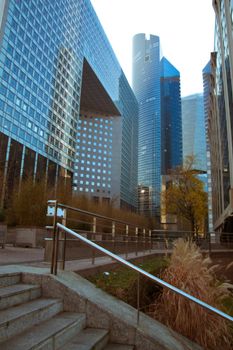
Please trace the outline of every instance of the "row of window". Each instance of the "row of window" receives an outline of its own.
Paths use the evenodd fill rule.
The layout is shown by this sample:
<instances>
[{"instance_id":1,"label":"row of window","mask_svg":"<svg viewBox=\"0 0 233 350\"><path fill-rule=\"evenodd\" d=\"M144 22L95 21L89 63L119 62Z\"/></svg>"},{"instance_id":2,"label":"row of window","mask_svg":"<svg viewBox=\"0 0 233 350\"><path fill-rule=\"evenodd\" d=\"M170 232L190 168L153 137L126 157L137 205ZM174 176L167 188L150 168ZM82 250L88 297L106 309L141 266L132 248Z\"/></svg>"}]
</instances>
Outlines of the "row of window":
<instances>
[{"instance_id":1,"label":"row of window","mask_svg":"<svg viewBox=\"0 0 233 350\"><path fill-rule=\"evenodd\" d=\"M109 177L97 175L93 174L95 175L86 174L82 173L78 175L81 177L79 178L84 178L84 177L88 179L95 179L109 182L111 181L111 177ZM111 175L111 171L110 172L109 170L108 175ZM76 184L77 182L79 180L76 180Z\"/></svg>"},{"instance_id":2,"label":"row of window","mask_svg":"<svg viewBox=\"0 0 233 350\"><path fill-rule=\"evenodd\" d=\"M89 167L81 167L80 169L82 172L86 171L86 172L102 174L109 174L110 176L111 172L110 170L102 169L98 169L94 168L90 169ZM82 173L76 173L76 176L82 177L86 176L85 177L89 174L85 174L85 175Z\"/></svg>"},{"instance_id":3,"label":"row of window","mask_svg":"<svg viewBox=\"0 0 233 350\"><path fill-rule=\"evenodd\" d=\"M88 181L78 180L80 181L74 180L74 184L80 183L78 184L83 185L89 186L89 185L97 187L96 186L99 188L100 187L107 188L111 188L111 184L108 184L101 182L102 183L98 182Z\"/></svg>"},{"instance_id":4,"label":"row of window","mask_svg":"<svg viewBox=\"0 0 233 350\"><path fill-rule=\"evenodd\" d=\"M83 146L77 145L76 149L79 150L91 152L96 153L102 153L102 150L100 149L94 148ZM98 143L98 146L101 147L109 149L112 149L112 146L110 145L105 144L103 145L102 143Z\"/></svg>"},{"instance_id":5,"label":"row of window","mask_svg":"<svg viewBox=\"0 0 233 350\"><path fill-rule=\"evenodd\" d=\"M74 189L75 191L86 192L86 193L91 192L91 193L98 192L106 193L106 192L103 188L102 190L98 189L95 190L94 188L86 188L74 186ZM110 191L107 191L108 194L110 194Z\"/></svg>"},{"instance_id":6,"label":"row of window","mask_svg":"<svg viewBox=\"0 0 233 350\"><path fill-rule=\"evenodd\" d=\"M76 153L77 158L78 157L82 157L86 159L87 158L98 159L96 158L101 159L97 157L98 156L94 154L84 153L80 153L78 150ZM101 154L108 155L112 155L112 151L100 150L98 150L98 153Z\"/></svg>"},{"instance_id":7,"label":"row of window","mask_svg":"<svg viewBox=\"0 0 233 350\"><path fill-rule=\"evenodd\" d=\"M89 140L88 142L86 139L81 139L80 141L79 139L79 144L77 145L77 149L81 149L81 146L79 145L83 144L92 145L96 147L97 145L101 147L102 147L102 144L98 142L98 143L95 141L93 142ZM112 143L112 140L111 139L103 138L101 136L97 139L101 142L103 141L104 142L108 142L109 140L109 143ZM111 149L112 147L111 145L107 146Z\"/></svg>"},{"instance_id":8,"label":"row of window","mask_svg":"<svg viewBox=\"0 0 233 350\"><path fill-rule=\"evenodd\" d=\"M97 165L100 166L103 164L107 164L105 163L99 162L86 160L84 159L77 159L76 162L78 164L78 163L90 165L95 166ZM103 156L98 156L97 159L100 160L104 161L104 162L108 160L109 162L113 159L112 158L102 157ZM75 169L78 169L78 165L77 165L76 165Z\"/></svg>"},{"instance_id":9,"label":"row of window","mask_svg":"<svg viewBox=\"0 0 233 350\"><path fill-rule=\"evenodd\" d=\"M103 123L112 125L113 121L108 118L95 118L95 122L89 121L82 119L82 115L80 115L81 118L79 120L79 124L81 125L85 125L97 127L103 128L104 126L101 124ZM108 126L105 126L105 130L106 129L112 130L112 128Z\"/></svg>"}]
</instances>

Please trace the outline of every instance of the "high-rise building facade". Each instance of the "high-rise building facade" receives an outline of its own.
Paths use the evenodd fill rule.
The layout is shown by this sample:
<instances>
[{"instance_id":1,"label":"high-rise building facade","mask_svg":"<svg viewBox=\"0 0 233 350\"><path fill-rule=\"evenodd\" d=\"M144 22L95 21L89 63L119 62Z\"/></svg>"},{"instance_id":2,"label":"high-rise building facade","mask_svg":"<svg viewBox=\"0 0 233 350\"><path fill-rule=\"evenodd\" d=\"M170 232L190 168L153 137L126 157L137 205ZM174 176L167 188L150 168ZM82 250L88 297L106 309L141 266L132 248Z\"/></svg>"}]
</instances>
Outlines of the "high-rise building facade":
<instances>
[{"instance_id":1,"label":"high-rise building facade","mask_svg":"<svg viewBox=\"0 0 233 350\"><path fill-rule=\"evenodd\" d=\"M147 215L156 215L160 216L160 202L162 187L162 176L170 172L170 170L182 164L182 130L181 107L180 84L180 73L164 56L161 60L160 43L159 36L151 35L147 38L145 34L136 34L133 39L133 88L139 104L139 133L138 164L139 184L138 189L139 211Z\"/></svg>"},{"instance_id":2,"label":"high-rise building facade","mask_svg":"<svg viewBox=\"0 0 233 350\"><path fill-rule=\"evenodd\" d=\"M161 151L162 168L161 170L163 175L169 174L170 170L182 164L183 160L182 137L182 126L181 105L180 82L180 74L178 70L164 57L163 57L160 63L161 67L161 76L160 78L161 84Z\"/></svg>"},{"instance_id":3,"label":"high-rise building facade","mask_svg":"<svg viewBox=\"0 0 233 350\"><path fill-rule=\"evenodd\" d=\"M147 187L151 196L150 203L152 203L150 210L150 214L159 215L160 207L161 177L161 110L160 87L160 40L158 36L150 35L148 40L144 34L136 34L133 39L133 89L139 104L139 134L138 157L138 177L139 187Z\"/></svg>"},{"instance_id":4,"label":"high-rise building facade","mask_svg":"<svg viewBox=\"0 0 233 350\"><path fill-rule=\"evenodd\" d=\"M111 203L116 207L120 207L120 196L121 154L118 149L121 149L121 140L122 128L121 118L100 116L86 113L85 115L80 114L78 125L77 157L75 167L76 178L74 180L74 185L78 193L88 195L93 198L96 202Z\"/></svg>"},{"instance_id":5,"label":"high-rise building facade","mask_svg":"<svg viewBox=\"0 0 233 350\"><path fill-rule=\"evenodd\" d=\"M207 154L206 152L207 162L207 182L208 204L208 228L209 232L213 232L213 220L212 199L213 201L212 192L212 179L211 162L210 141L209 128L211 125L212 116L214 111L212 109L214 106L213 102L215 98L213 94L214 82L214 77L212 73L212 62L215 62L216 55L213 53L211 57L211 61L207 63L202 72L203 80L203 87L204 109L205 122L206 142L206 148ZM215 173L215 177L218 177L218 174Z\"/></svg>"},{"instance_id":6,"label":"high-rise building facade","mask_svg":"<svg viewBox=\"0 0 233 350\"><path fill-rule=\"evenodd\" d=\"M233 226L232 213L233 215L233 155L232 142L233 120L233 33L233 3L229 0L213 0L213 7L216 15L215 36L215 52L216 59L211 61L211 75L214 83L212 89L211 94L215 97L212 102L210 107L213 112L210 116L208 128L211 156L212 188L213 202L213 219L214 229L221 231L232 232Z\"/></svg>"},{"instance_id":7,"label":"high-rise building facade","mask_svg":"<svg viewBox=\"0 0 233 350\"><path fill-rule=\"evenodd\" d=\"M197 170L202 172L203 171L205 172L207 167L206 158L206 149L205 126L204 109L203 98L203 94L194 94L182 98L182 121L183 143L183 155L184 159L188 156L193 156L195 160L195 164L194 165Z\"/></svg>"},{"instance_id":8,"label":"high-rise building facade","mask_svg":"<svg viewBox=\"0 0 233 350\"><path fill-rule=\"evenodd\" d=\"M138 120L138 104L91 4L90 0L59 0L55 1L41 0L20 1L16 0L1 0L0 5L0 147L1 201L2 204L8 189L18 183L21 178L29 174L36 178L44 178L55 186L59 179L74 181L74 191L78 189L79 170L79 150L76 149L78 140L77 138L79 114L112 119L116 117L121 119L120 150L120 191L119 195L121 206L136 208L137 200L137 154ZM104 162L103 158L98 161ZM90 187L85 187L89 191Z\"/></svg>"}]
</instances>

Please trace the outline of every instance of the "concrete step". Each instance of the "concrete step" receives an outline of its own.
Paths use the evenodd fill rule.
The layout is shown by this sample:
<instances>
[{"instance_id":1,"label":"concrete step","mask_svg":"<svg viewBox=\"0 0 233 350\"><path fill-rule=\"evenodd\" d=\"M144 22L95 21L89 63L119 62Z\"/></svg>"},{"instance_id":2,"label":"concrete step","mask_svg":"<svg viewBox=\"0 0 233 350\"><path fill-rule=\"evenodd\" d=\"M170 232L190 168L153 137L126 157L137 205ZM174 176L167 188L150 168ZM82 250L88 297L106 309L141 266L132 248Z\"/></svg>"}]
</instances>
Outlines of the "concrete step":
<instances>
[{"instance_id":1,"label":"concrete step","mask_svg":"<svg viewBox=\"0 0 233 350\"><path fill-rule=\"evenodd\" d=\"M20 283L21 275L20 273L3 273L5 274L0 273L0 287L3 287L11 285L18 283Z\"/></svg>"},{"instance_id":2,"label":"concrete step","mask_svg":"<svg viewBox=\"0 0 233 350\"><path fill-rule=\"evenodd\" d=\"M72 313L68 312L63 312L44 322L29 329L9 340L5 342L0 344L0 348L6 350L49 350L62 349L66 348L65 344L78 332L85 327L86 319L85 314Z\"/></svg>"},{"instance_id":3,"label":"concrete step","mask_svg":"<svg viewBox=\"0 0 233 350\"><path fill-rule=\"evenodd\" d=\"M34 285L19 284L15 284L9 286L0 288L0 310L1 310L24 303L28 302L29 301L40 297L41 295L41 290L40 286Z\"/></svg>"},{"instance_id":4,"label":"concrete step","mask_svg":"<svg viewBox=\"0 0 233 350\"><path fill-rule=\"evenodd\" d=\"M35 325L52 317L62 311L63 311L63 304L61 300L55 299L42 299L42 298L17 306L15 306L6 310L0 311L0 342L3 342L14 336Z\"/></svg>"},{"instance_id":5,"label":"concrete step","mask_svg":"<svg viewBox=\"0 0 233 350\"><path fill-rule=\"evenodd\" d=\"M90 328L86 328L76 335L65 347L66 350L100 350L104 348L108 341L109 336L109 332L107 330L101 329Z\"/></svg>"},{"instance_id":6,"label":"concrete step","mask_svg":"<svg viewBox=\"0 0 233 350\"><path fill-rule=\"evenodd\" d=\"M134 346L132 345L128 345L116 344L110 343L103 349L106 350L133 350L134 348Z\"/></svg>"}]
</instances>

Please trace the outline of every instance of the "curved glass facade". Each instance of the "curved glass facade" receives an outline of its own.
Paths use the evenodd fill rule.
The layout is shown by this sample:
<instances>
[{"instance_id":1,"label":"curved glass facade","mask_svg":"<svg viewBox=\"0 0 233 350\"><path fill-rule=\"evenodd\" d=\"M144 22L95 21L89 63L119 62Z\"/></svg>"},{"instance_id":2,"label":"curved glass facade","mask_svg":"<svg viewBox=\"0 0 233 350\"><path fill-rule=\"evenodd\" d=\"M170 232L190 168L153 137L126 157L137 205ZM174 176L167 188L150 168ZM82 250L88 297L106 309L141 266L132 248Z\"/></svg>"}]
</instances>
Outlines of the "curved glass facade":
<instances>
[{"instance_id":1,"label":"curved glass facade","mask_svg":"<svg viewBox=\"0 0 233 350\"><path fill-rule=\"evenodd\" d=\"M37 172L39 159L46 160L45 173L53 164L55 177L62 171L71 175L74 171L75 157L77 141L77 125L82 104L92 112L106 114L110 116L121 115L122 121L122 139L120 151L122 155L121 172L121 191L120 196L122 204L136 208L137 173L137 155L138 107L136 99L127 81L91 4L89 0L33 0L27 1L3 0L3 15L0 19L0 45L0 132L23 146L22 155L28 149L35 155L35 161L31 172ZM97 83L93 83L90 75L85 76L92 98L88 98L87 92L81 100L83 81L83 73L84 61L88 64L95 77ZM22 169L24 155L20 163Z\"/></svg>"}]
</instances>

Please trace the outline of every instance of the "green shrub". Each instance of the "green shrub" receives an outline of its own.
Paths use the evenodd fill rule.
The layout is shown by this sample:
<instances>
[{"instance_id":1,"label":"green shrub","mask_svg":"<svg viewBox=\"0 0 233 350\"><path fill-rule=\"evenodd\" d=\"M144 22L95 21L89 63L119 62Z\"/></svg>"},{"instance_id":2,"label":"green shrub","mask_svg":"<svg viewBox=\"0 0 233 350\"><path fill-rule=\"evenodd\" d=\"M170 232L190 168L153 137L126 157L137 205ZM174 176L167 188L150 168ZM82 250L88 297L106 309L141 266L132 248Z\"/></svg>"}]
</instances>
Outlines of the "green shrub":
<instances>
[{"instance_id":1,"label":"green shrub","mask_svg":"<svg viewBox=\"0 0 233 350\"><path fill-rule=\"evenodd\" d=\"M126 267L119 267L107 273L108 274L103 273L93 276L89 277L89 279L92 283L96 284L97 287L102 289L108 293L120 299L134 307L137 307L137 295L138 273ZM144 276L140 276L140 309L143 311L150 305L152 300L161 293L161 288L155 283ZM153 258L139 265L143 269L152 274L158 276L161 272L167 265L167 260L163 258Z\"/></svg>"}]
</instances>

